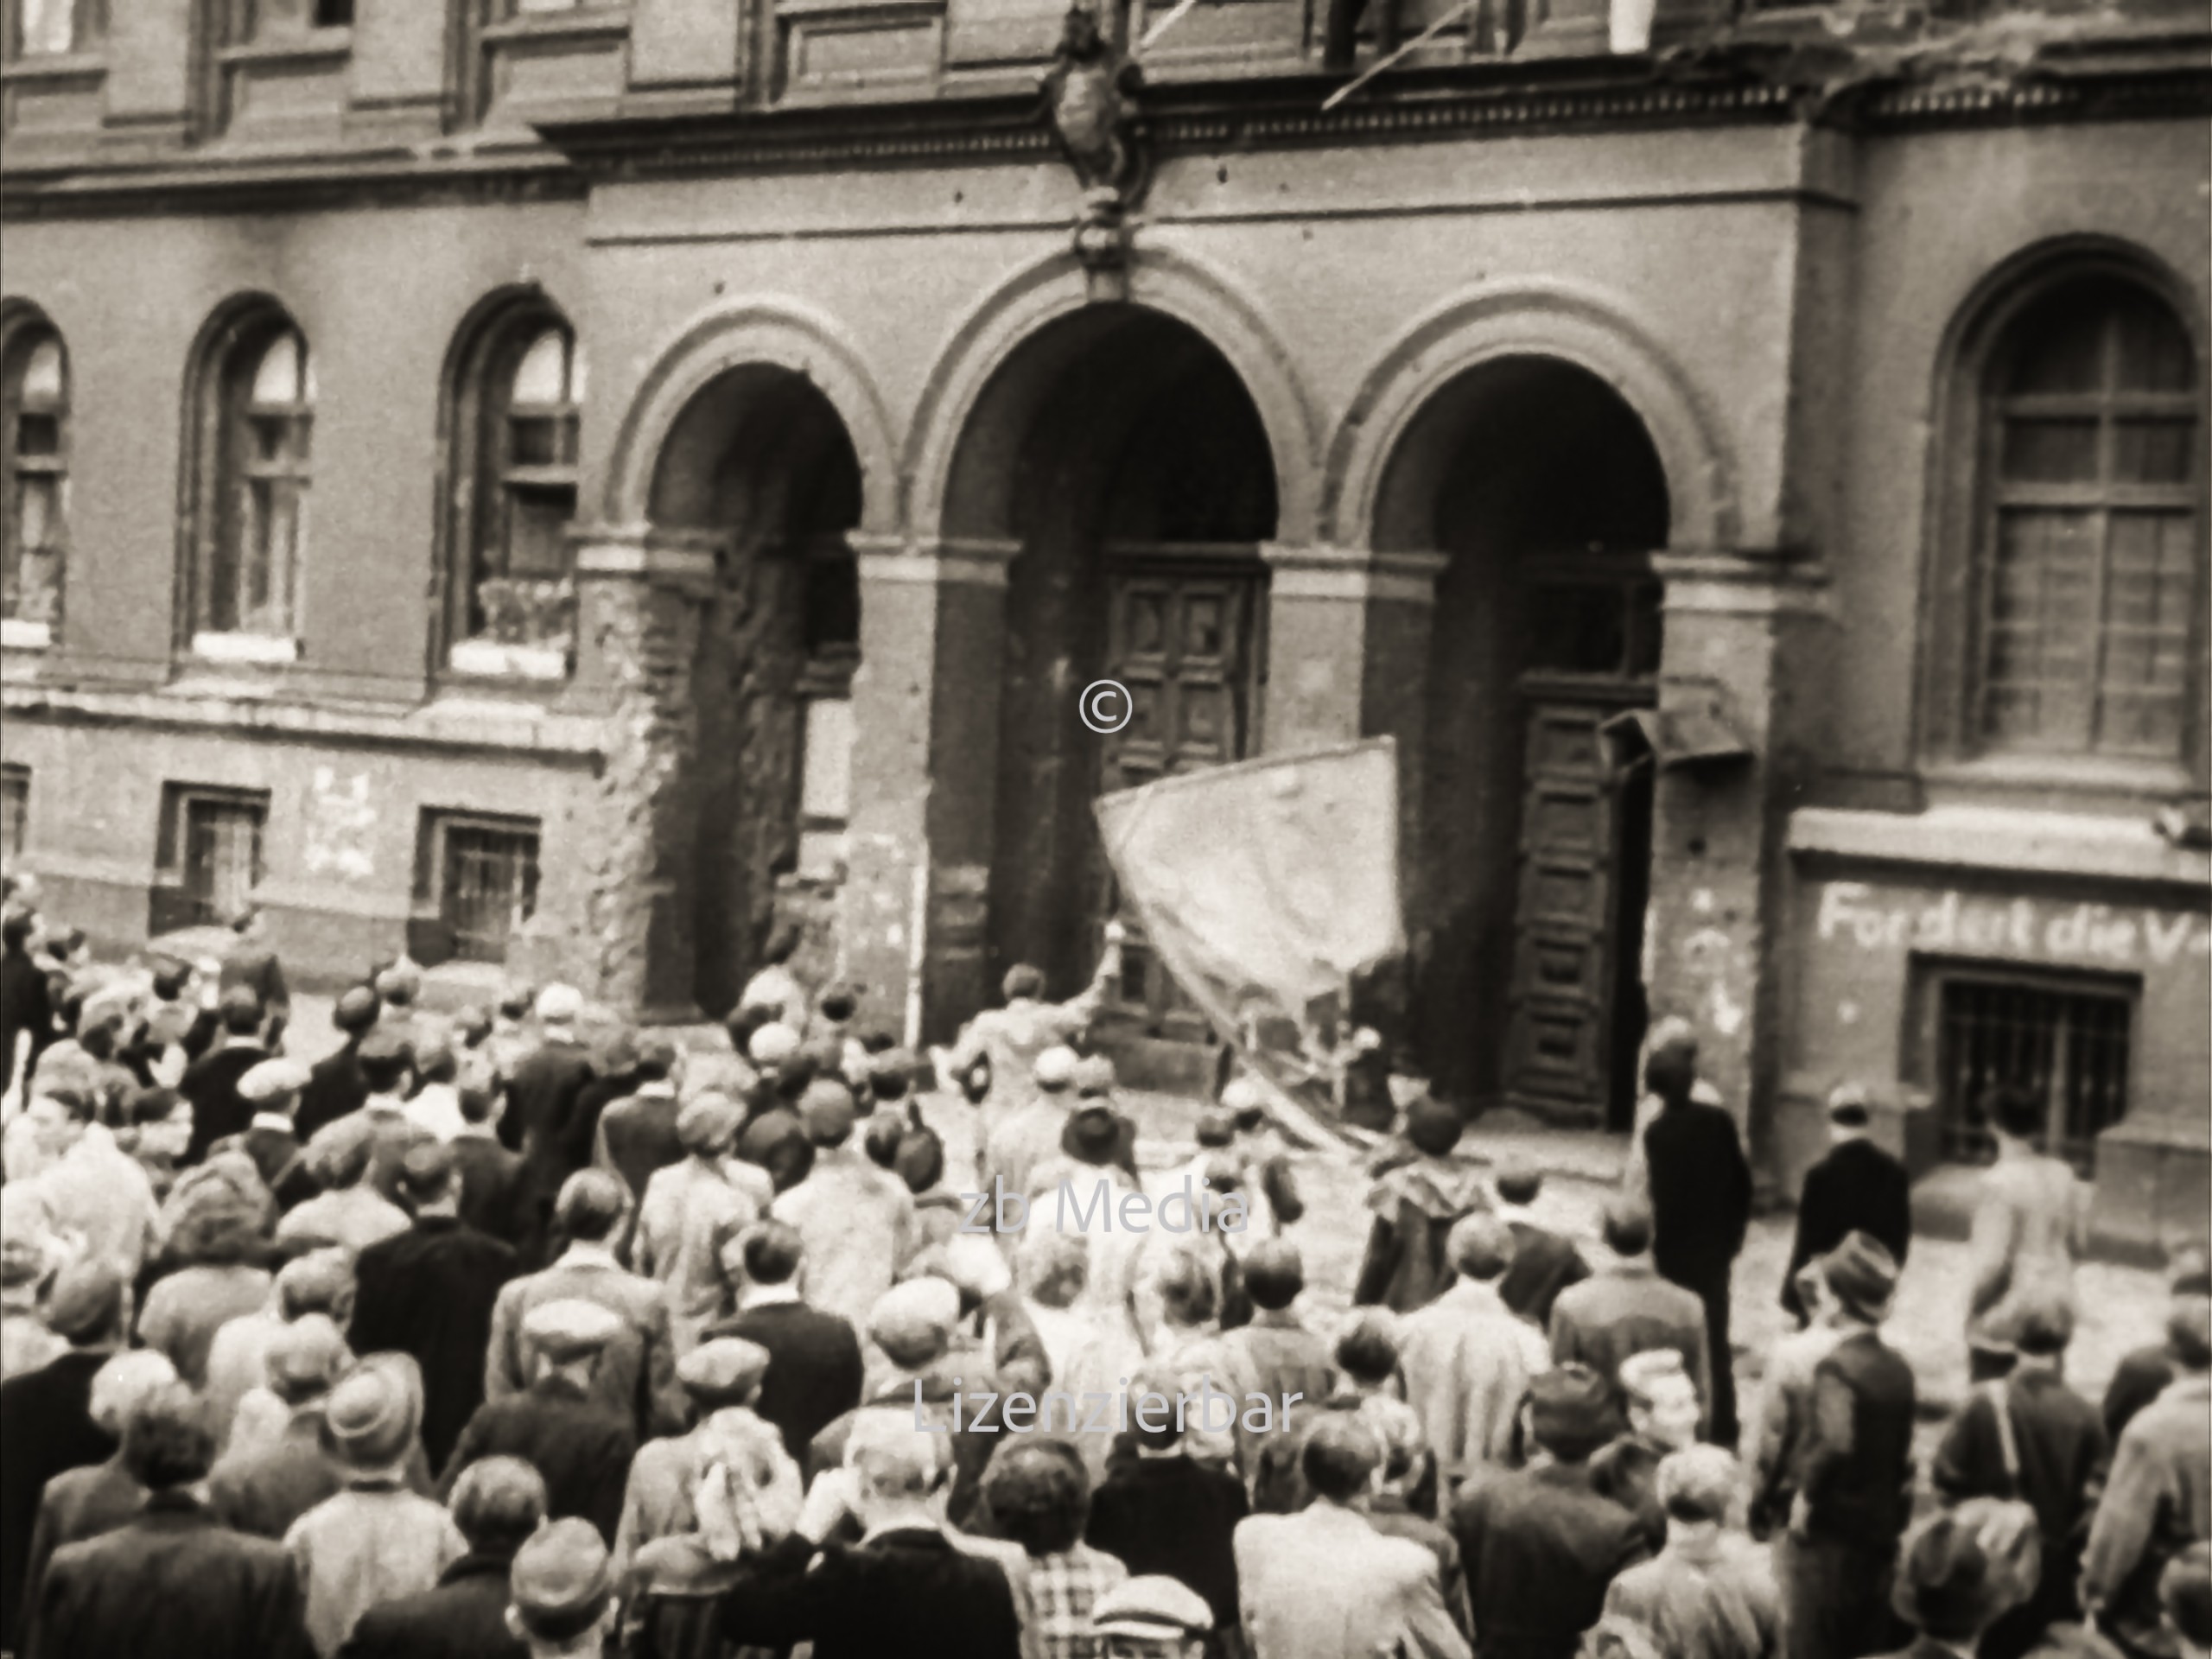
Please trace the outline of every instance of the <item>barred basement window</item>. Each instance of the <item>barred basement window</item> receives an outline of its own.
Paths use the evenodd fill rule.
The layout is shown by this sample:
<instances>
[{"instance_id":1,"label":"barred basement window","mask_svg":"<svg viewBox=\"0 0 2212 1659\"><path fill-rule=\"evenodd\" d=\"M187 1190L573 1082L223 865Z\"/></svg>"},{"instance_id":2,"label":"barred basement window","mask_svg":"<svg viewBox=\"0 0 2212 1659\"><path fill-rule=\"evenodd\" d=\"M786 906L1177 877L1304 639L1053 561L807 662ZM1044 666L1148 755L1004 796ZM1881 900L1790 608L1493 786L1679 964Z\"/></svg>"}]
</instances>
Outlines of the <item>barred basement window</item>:
<instances>
[{"instance_id":1,"label":"barred basement window","mask_svg":"<svg viewBox=\"0 0 2212 1659\"><path fill-rule=\"evenodd\" d=\"M442 945L430 953L436 957L496 963L505 963L512 937L535 913L539 876L540 833L538 821L438 812L426 815L422 856L418 860L417 899L434 904Z\"/></svg>"},{"instance_id":2,"label":"barred basement window","mask_svg":"<svg viewBox=\"0 0 2212 1659\"><path fill-rule=\"evenodd\" d=\"M27 767L10 764L0 766L0 855L11 861L20 856L26 844L30 774Z\"/></svg>"},{"instance_id":3,"label":"barred basement window","mask_svg":"<svg viewBox=\"0 0 2212 1659\"><path fill-rule=\"evenodd\" d=\"M2132 979L2072 977L2031 971L1971 974L1937 969L1930 988L1936 1022L1935 1089L1946 1156L1966 1161L1985 1160L1994 1144L1979 1106L1986 1090L1997 1084L2024 1085L2044 1096L2049 1108L2044 1147L2088 1174L2094 1171L2095 1136L2126 1116L2133 1013L2140 982Z\"/></svg>"},{"instance_id":4,"label":"barred basement window","mask_svg":"<svg viewBox=\"0 0 2212 1659\"><path fill-rule=\"evenodd\" d=\"M153 931L157 934L184 926L228 923L251 898L264 875L264 840L270 801L268 793L170 783L164 787L157 858L158 872Z\"/></svg>"}]
</instances>

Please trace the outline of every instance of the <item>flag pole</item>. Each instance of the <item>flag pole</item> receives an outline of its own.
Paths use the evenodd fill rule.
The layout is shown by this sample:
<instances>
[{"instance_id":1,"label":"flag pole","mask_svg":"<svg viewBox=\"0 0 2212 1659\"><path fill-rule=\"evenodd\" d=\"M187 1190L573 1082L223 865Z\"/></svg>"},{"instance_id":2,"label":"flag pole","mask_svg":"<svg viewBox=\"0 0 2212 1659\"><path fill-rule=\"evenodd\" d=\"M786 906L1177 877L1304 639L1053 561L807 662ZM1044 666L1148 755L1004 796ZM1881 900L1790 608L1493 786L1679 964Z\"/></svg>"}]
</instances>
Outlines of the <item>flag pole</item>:
<instances>
[{"instance_id":1,"label":"flag pole","mask_svg":"<svg viewBox=\"0 0 2212 1659\"><path fill-rule=\"evenodd\" d=\"M1375 63L1324 101L1321 110L1325 113L1340 105L1359 89L1436 36L1448 26L1483 3L1483 0L1465 0L1440 16L1419 35ZM1185 0L1185 8L1192 1Z\"/></svg>"}]
</instances>

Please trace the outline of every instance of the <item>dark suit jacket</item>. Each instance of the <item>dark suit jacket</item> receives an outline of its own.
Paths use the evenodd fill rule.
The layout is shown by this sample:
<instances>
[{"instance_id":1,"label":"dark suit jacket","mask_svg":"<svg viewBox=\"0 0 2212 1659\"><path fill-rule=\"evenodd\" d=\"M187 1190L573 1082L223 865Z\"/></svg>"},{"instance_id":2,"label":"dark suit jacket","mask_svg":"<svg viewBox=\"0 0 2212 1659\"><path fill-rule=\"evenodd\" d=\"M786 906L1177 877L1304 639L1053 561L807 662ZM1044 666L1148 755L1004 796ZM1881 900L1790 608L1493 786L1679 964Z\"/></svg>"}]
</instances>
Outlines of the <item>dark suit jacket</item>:
<instances>
[{"instance_id":1,"label":"dark suit jacket","mask_svg":"<svg viewBox=\"0 0 2212 1659\"><path fill-rule=\"evenodd\" d=\"M578 1169L591 1161L600 1120L608 1106L633 1094L642 1080L633 1069L593 1075L577 1090L569 1123L567 1152Z\"/></svg>"},{"instance_id":2,"label":"dark suit jacket","mask_svg":"<svg viewBox=\"0 0 2212 1659\"><path fill-rule=\"evenodd\" d=\"M1200 1465L1186 1455L1139 1459L1110 1471L1095 1495L1084 1541L1122 1560L1133 1577L1158 1573L1175 1578L1207 1601L1218 1630L1232 1628L1241 1618L1233 1533L1249 1511L1244 1488L1233 1474Z\"/></svg>"},{"instance_id":3,"label":"dark suit jacket","mask_svg":"<svg viewBox=\"0 0 2212 1659\"><path fill-rule=\"evenodd\" d=\"M220 1145L233 1146L251 1158L282 1210L287 1211L317 1195L320 1190L308 1172L301 1155L302 1145L295 1131L250 1126L242 1134Z\"/></svg>"},{"instance_id":4,"label":"dark suit jacket","mask_svg":"<svg viewBox=\"0 0 2212 1659\"><path fill-rule=\"evenodd\" d=\"M240 941L222 961L219 976L219 988L226 990L240 984L252 988L261 1000L265 1013L275 1017L276 1029L280 1032L289 1014L289 1000L285 977L275 950L260 941Z\"/></svg>"},{"instance_id":5,"label":"dark suit jacket","mask_svg":"<svg viewBox=\"0 0 2212 1659\"><path fill-rule=\"evenodd\" d=\"M582 1167L590 1154L590 1137L576 1144L575 1126L579 1096L594 1074L590 1060L584 1048L570 1041L543 1044L519 1060L508 1086L509 1108L499 1127L502 1141L522 1153L528 1182L533 1191L550 1198L569 1174Z\"/></svg>"},{"instance_id":6,"label":"dark suit jacket","mask_svg":"<svg viewBox=\"0 0 2212 1659\"><path fill-rule=\"evenodd\" d=\"M2177 1375L2175 1359L2168 1348L2162 1344L2134 1350L2121 1357L2104 1397L2101 1413L2110 1444L2116 1446L2122 1432L2133 1417L2158 1396Z\"/></svg>"},{"instance_id":7,"label":"dark suit jacket","mask_svg":"<svg viewBox=\"0 0 2212 1659\"><path fill-rule=\"evenodd\" d=\"M296 1133L304 1144L323 1128L361 1107L368 1098L369 1088L362 1075L357 1056L358 1039L349 1039L341 1047L314 1065L295 1120Z\"/></svg>"},{"instance_id":8,"label":"dark suit jacket","mask_svg":"<svg viewBox=\"0 0 2212 1659\"><path fill-rule=\"evenodd\" d=\"M598 1128L610 1161L636 1198L641 1198L653 1173L680 1162L687 1154L674 1128L681 1107L676 1096L640 1096L633 1095L610 1102L598 1119Z\"/></svg>"},{"instance_id":9,"label":"dark suit jacket","mask_svg":"<svg viewBox=\"0 0 2212 1659\"><path fill-rule=\"evenodd\" d=\"M0 1093L12 1084L16 1043L20 1033L28 1030L33 1038L26 1065L35 1065L40 1052L53 1040L52 1004L48 977L25 951L10 950L0 956Z\"/></svg>"},{"instance_id":10,"label":"dark suit jacket","mask_svg":"<svg viewBox=\"0 0 2212 1659\"><path fill-rule=\"evenodd\" d=\"M412 1355L422 1369L424 1391L422 1441L433 1466L441 1467L484 1397L484 1357L489 1344L493 1310L500 1287L519 1270L512 1248L454 1217L424 1217L409 1230L372 1246L359 1255L350 1341L357 1352L397 1351Z\"/></svg>"},{"instance_id":11,"label":"dark suit jacket","mask_svg":"<svg viewBox=\"0 0 2212 1659\"><path fill-rule=\"evenodd\" d=\"M1725 1109L1694 1101L1663 1109L1647 1128L1644 1139L1653 1217L1653 1260L1661 1274L1678 1284L1698 1285L1725 1278L1730 1263L1742 1249L1749 1221L1752 1191L1751 1173L1734 1122Z\"/></svg>"},{"instance_id":12,"label":"dark suit jacket","mask_svg":"<svg viewBox=\"0 0 2212 1659\"><path fill-rule=\"evenodd\" d=\"M238 1094L238 1084L246 1072L272 1056L257 1044L232 1046L226 1042L187 1068L179 1091L192 1104L194 1120L184 1161L197 1164L215 1141L245 1132L256 1109Z\"/></svg>"},{"instance_id":13,"label":"dark suit jacket","mask_svg":"<svg viewBox=\"0 0 2212 1659\"><path fill-rule=\"evenodd\" d=\"M315 1659L304 1624L304 1598L291 1560L281 1544L230 1532L189 1498L174 1491L155 1494L143 1516L111 1533L58 1551L48 1573L26 1650L27 1659Z\"/></svg>"},{"instance_id":14,"label":"dark suit jacket","mask_svg":"<svg viewBox=\"0 0 2212 1659\"><path fill-rule=\"evenodd\" d=\"M1815 1370L1811 1429L1801 1448L1796 1486L1807 1501L1809 1534L1877 1553L1893 1551L1910 1519L1916 1383L1911 1367L1874 1332L1862 1331L1846 1337Z\"/></svg>"},{"instance_id":15,"label":"dark suit jacket","mask_svg":"<svg viewBox=\"0 0 2212 1659\"><path fill-rule=\"evenodd\" d=\"M778 1648L811 1639L816 1659L1019 1659L1021 1631L1004 1572L995 1562L964 1553L936 1530L893 1530L859 1545L828 1544L810 1570L814 1547L800 1535L787 1538L764 1556L760 1568L722 1596L720 1611L721 1638L735 1645Z\"/></svg>"},{"instance_id":16,"label":"dark suit jacket","mask_svg":"<svg viewBox=\"0 0 2212 1659\"><path fill-rule=\"evenodd\" d=\"M511 1554L471 1552L447 1568L435 1589L379 1603L363 1616L339 1651L338 1659L529 1659L528 1647L511 1634L505 1619L510 1599Z\"/></svg>"},{"instance_id":17,"label":"dark suit jacket","mask_svg":"<svg viewBox=\"0 0 2212 1659\"><path fill-rule=\"evenodd\" d=\"M0 1382L0 1635L17 1630L32 1536L44 1488L49 1480L66 1471L103 1463L118 1450L115 1440L93 1424L88 1409L92 1379L110 1356L107 1352L71 1350L42 1368Z\"/></svg>"},{"instance_id":18,"label":"dark suit jacket","mask_svg":"<svg viewBox=\"0 0 2212 1659\"><path fill-rule=\"evenodd\" d=\"M480 1406L464 1428L440 1479L439 1497L448 1500L461 1473L471 1464L497 1454L518 1457L533 1465L545 1481L550 1517L581 1516L594 1522L611 1547L619 1524L629 1470L638 1444L629 1417L593 1399L560 1378L548 1376L522 1393Z\"/></svg>"},{"instance_id":19,"label":"dark suit jacket","mask_svg":"<svg viewBox=\"0 0 2212 1659\"><path fill-rule=\"evenodd\" d=\"M1491 1475L1463 1488L1452 1510L1449 1524L1459 1547L1468 1580L1474 1624L1483 1638L1484 1659L1571 1659L1581 1635L1598 1621L1611 1579L1645 1554L1641 1526L1633 1514L1594 1491L1587 1465L1553 1464Z\"/></svg>"},{"instance_id":20,"label":"dark suit jacket","mask_svg":"<svg viewBox=\"0 0 2212 1659\"><path fill-rule=\"evenodd\" d=\"M1835 1147L1806 1174L1798 1210L1796 1234L1781 1292L1782 1305L1796 1316L1804 1314L1795 1281L1806 1263L1832 1249L1853 1230L1862 1230L1884 1243L1902 1268L1909 1249L1911 1226L1908 1177L1903 1163L1869 1141L1857 1138Z\"/></svg>"},{"instance_id":21,"label":"dark suit jacket","mask_svg":"<svg viewBox=\"0 0 2212 1659\"><path fill-rule=\"evenodd\" d=\"M1562 1290L1589 1277L1592 1270L1571 1240L1530 1223L1516 1220L1508 1224L1516 1243L1515 1257L1497 1288L1508 1308L1535 1323L1540 1330L1548 1328L1553 1303Z\"/></svg>"},{"instance_id":22,"label":"dark suit jacket","mask_svg":"<svg viewBox=\"0 0 2212 1659\"><path fill-rule=\"evenodd\" d=\"M134 1519L144 1505L148 1491L123 1468L119 1453L101 1464L64 1471L48 1482L33 1534L23 1591L24 1616L37 1602L48 1565L59 1548L103 1535ZM16 1633L17 1650L21 1651L21 1630Z\"/></svg>"},{"instance_id":23,"label":"dark suit jacket","mask_svg":"<svg viewBox=\"0 0 2212 1659\"><path fill-rule=\"evenodd\" d=\"M779 1430L790 1453L804 1469L810 1443L829 1424L860 1405L864 1379L862 1352L857 1335L847 1320L798 1302L770 1304L743 1310L710 1327L709 1337L734 1337L759 1344L771 1357L754 1410Z\"/></svg>"},{"instance_id":24,"label":"dark suit jacket","mask_svg":"<svg viewBox=\"0 0 2212 1659\"><path fill-rule=\"evenodd\" d=\"M521 1158L489 1135L466 1134L455 1136L448 1144L462 1179L461 1217L471 1227L518 1249L525 1236L526 1218L521 1209Z\"/></svg>"}]
</instances>

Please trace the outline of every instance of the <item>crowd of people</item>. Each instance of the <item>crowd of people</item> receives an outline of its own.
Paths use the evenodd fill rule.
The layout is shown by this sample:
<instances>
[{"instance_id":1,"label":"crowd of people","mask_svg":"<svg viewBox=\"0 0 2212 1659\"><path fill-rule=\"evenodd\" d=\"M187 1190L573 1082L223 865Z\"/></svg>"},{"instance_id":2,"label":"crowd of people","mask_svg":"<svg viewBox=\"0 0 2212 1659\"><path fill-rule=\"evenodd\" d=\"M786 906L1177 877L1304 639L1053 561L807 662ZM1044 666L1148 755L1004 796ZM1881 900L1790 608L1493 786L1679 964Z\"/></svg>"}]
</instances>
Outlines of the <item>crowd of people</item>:
<instances>
[{"instance_id":1,"label":"crowd of people","mask_svg":"<svg viewBox=\"0 0 2212 1659\"><path fill-rule=\"evenodd\" d=\"M282 970L247 911L221 957L105 967L18 892L0 919L0 1060L8 1066L0 1198L0 1645L24 1659L1843 1659L2108 1653L2177 1659L2212 1649L2212 1285L2202 1254L2177 1253L2164 1338L2126 1357L2100 1406L2068 1386L2082 1206L2071 1172L2040 1153L2037 1099L2000 1089L1986 1103L1999 1147L1971 1243L1971 1397L1944 1422L1926 1425L1912 1367L1884 1334L1911 1238L1904 1177L1848 1089L1830 1101L1834 1147L1807 1182L1783 1300L1801 1325L1765 1356L1739 1423L1729 1295L1752 1203L1745 1154L1681 1028L1654 1033L1632 1177L1586 1235L1531 1166L1471 1158L1461 1114L1424 1095L1403 1107L1368 1173L1368 1241L1346 1309L1306 1284L1306 1198L1254 1080L1230 1077L1200 1113L1189 1160L1147 1144L1087 1032L1114 963L1070 1002L1022 968L952 1048L919 1058L861 1025L849 989L802 983L785 940L715 1039L602 1028L569 986L514 989L490 1007L431 1011L411 963L383 963L335 1000L334 1052L296 1057ZM1237 1199L1238 1227L1101 1228L1125 1197L1188 1189ZM1279 1417L1185 1408L1207 1393L1287 1402ZM1010 1228L972 1192L1027 1198ZM1117 1401L1080 1423L1040 1402ZM1100 1192L1073 1225L1052 1194Z\"/></svg>"}]
</instances>

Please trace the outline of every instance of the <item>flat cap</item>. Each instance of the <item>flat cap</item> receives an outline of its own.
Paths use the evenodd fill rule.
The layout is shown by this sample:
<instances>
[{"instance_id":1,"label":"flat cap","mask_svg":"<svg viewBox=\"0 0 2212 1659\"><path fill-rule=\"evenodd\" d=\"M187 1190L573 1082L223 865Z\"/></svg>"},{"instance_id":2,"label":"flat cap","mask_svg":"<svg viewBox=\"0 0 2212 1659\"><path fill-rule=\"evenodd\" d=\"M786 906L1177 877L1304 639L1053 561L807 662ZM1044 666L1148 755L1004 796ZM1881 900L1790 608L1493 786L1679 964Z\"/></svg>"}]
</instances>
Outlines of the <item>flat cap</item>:
<instances>
[{"instance_id":1,"label":"flat cap","mask_svg":"<svg viewBox=\"0 0 2212 1659\"><path fill-rule=\"evenodd\" d=\"M283 1326L272 1339L264 1355L264 1369L271 1390L289 1402L328 1390L346 1370L353 1357L343 1335L327 1314L312 1312Z\"/></svg>"},{"instance_id":2,"label":"flat cap","mask_svg":"<svg viewBox=\"0 0 2212 1659\"><path fill-rule=\"evenodd\" d=\"M806 1086L798 1103L799 1114L810 1137L818 1145L836 1145L849 1137L858 1117L852 1093L845 1084L831 1077L818 1077Z\"/></svg>"},{"instance_id":3,"label":"flat cap","mask_svg":"<svg viewBox=\"0 0 2212 1659\"><path fill-rule=\"evenodd\" d=\"M581 991L565 983L556 982L546 986L537 995L534 1012L540 1021L555 1024L563 1024L574 1021L582 1012L583 1001Z\"/></svg>"},{"instance_id":4,"label":"flat cap","mask_svg":"<svg viewBox=\"0 0 2212 1659\"><path fill-rule=\"evenodd\" d=\"M350 1033L364 1032L374 1026L381 1013L382 1001L374 989L366 986L355 986L347 989L339 997L333 1012L333 1023L339 1030Z\"/></svg>"},{"instance_id":5,"label":"flat cap","mask_svg":"<svg viewBox=\"0 0 2212 1659\"><path fill-rule=\"evenodd\" d=\"M357 1051L359 1058L365 1063L379 1063L406 1059L411 1060L414 1053L413 1046L407 1033L398 1027L381 1024L363 1037Z\"/></svg>"},{"instance_id":6,"label":"flat cap","mask_svg":"<svg viewBox=\"0 0 2212 1659\"><path fill-rule=\"evenodd\" d=\"M734 1402L745 1398L762 1380L772 1359L768 1350L758 1344L738 1338L718 1338L702 1344L677 1362L677 1376L690 1393L706 1402Z\"/></svg>"},{"instance_id":7,"label":"flat cap","mask_svg":"<svg viewBox=\"0 0 2212 1659\"><path fill-rule=\"evenodd\" d=\"M944 1351L961 1316L959 1292L950 1281L931 1275L911 1280L894 1287L874 1302L868 1321L868 1336L896 1362L912 1366Z\"/></svg>"},{"instance_id":8,"label":"flat cap","mask_svg":"<svg viewBox=\"0 0 2212 1659\"><path fill-rule=\"evenodd\" d=\"M1617 1426L1609 1385L1595 1370L1577 1362L1571 1362L1532 1378L1529 1387L1531 1430L1538 1444L1568 1461L1580 1460L1611 1439Z\"/></svg>"},{"instance_id":9,"label":"flat cap","mask_svg":"<svg viewBox=\"0 0 2212 1659\"><path fill-rule=\"evenodd\" d=\"M757 1065L765 1066L779 1065L797 1052L800 1046L800 1036L790 1026L779 1022L772 1022L753 1032L747 1046L747 1057Z\"/></svg>"},{"instance_id":10,"label":"flat cap","mask_svg":"<svg viewBox=\"0 0 2212 1659\"><path fill-rule=\"evenodd\" d=\"M1039 1086L1051 1090L1063 1090L1073 1084L1080 1061L1074 1051L1065 1046L1055 1045L1046 1049L1038 1055L1033 1067L1033 1077Z\"/></svg>"},{"instance_id":11,"label":"flat cap","mask_svg":"<svg viewBox=\"0 0 2212 1659\"><path fill-rule=\"evenodd\" d=\"M48 1297L46 1323L57 1335L73 1341L108 1330L121 1315L125 1289L124 1280L105 1260L86 1257L65 1265L57 1274Z\"/></svg>"},{"instance_id":12,"label":"flat cap","mask_svg":"<svg viewBox=\"0 0 2212 1659\"><path fill-rule=\"evenodd\" d=\"M303 1090L311 1079L310 1069L295 1058L281 1057L261 1062L246 1071L236 1085L238 1096L244 1100L257 1104L279 1100Z\"/></svg>"},{"instance_id":13,"label":"flat cap","mask_svg":"<svg viewBox=\"0 0 2212 1659\"><path fill-rule=\"evenodd\" d=\"M450 1145L432 1137L412 1142L403 1154L399 1174L400 1185L409 1196L418 1200L434 1198L445 1190L459 1166Z\"/></svg>"},{"instance_id":14,"label":"flat cap","mask_svg":"<svg viewBox=\"0 0 2212 1659\"><path fill-rule=\"evenodd\" d=\"M527 1540L516 1553L510 1569L510 1594L524 1623L535 1624L550 1621L580 1634L605 1607L614 1589L608 1550L596 1527L589 1521L573 1516L550 1522Z\"/></svg>"},{"instance_id":15,"label":"flat cap","mask_svg":"<svg viewBox=\"0 0 2212 1659\"><path fill-rule=\"evenodd\" d=\"M261 996L251 985L238 984L223 990L219 998L218 1013L226 1027L233 1027L233 1020L257 1020L264 1011Z\"/></svg>"},{"instance_id":16,"label":"flat cap","mask_svg":"<svg viewBox=\"0 0 2212 1659\"><path fill-rule=\"evenodd\" d=\"M529 1311L523 1322L523 1335L538 1351L558 1363L596 1354L621 1333L624 1321L612 1311L581 1298L567 1298L543 1303Z\"/></svg>"},{"instance_id":17,"label":"flat cap","mask_svg":"<svg viewBox=\"0 0 2212 1659\"><path fill-rule=\"evenodd\" d=\"M673 1128L677 1140L685 1151L700 1155L728 1150L734 1144L744 1123L743 1109L726 1094L711 1090L696 1096L681 1105Z\"/></svg>"},{"instance_id":18,"label":"flat cap","mask_svg":"<svg viewBox=\"0 0 2212 1659\"><path fill-rule=\"evenodd\" d=\"M409 1001L419 994L423 982L420 969L411 961L401 961L387 967L376 976L372 987L379 996L389 1001Z\"/></svg>"},{"instance_id":19,"label":"flat cap","mask_svg":"<svg viewBox=\"0 0 2212 1659\"><path fill-rule=\"evenodd\" d=\"M1207 1602L1179 1580L1164 1575L1147 1574L1128 1579L1099 1598L1092 1607L1091 1622L1093 1633L1102 1637L1122 1636L1166 1641L1205 1636L1213 1630L1213 1618Z\"/></svg>"}]
</instances>

